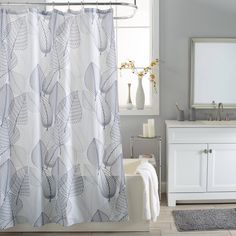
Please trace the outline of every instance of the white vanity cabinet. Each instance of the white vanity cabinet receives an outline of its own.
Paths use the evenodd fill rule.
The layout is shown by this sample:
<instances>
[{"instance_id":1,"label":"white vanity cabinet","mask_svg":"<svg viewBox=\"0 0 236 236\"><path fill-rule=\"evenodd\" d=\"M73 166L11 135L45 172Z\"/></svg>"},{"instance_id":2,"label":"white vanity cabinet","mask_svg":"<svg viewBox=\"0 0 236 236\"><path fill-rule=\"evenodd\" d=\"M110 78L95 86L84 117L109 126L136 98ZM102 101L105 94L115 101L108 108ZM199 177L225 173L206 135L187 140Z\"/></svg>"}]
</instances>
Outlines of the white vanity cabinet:
<instances>
[{"instance_id":1,"label":"white vanity cabinet","mask_svg":"<svg viewBox=\"0 0 236 236\"><path fill-rule=\"evenodd\" d=\"M211 201L216 200L218 201L231 200L236 202L236 123L222 121L221 123L209 122L202 121L190 122L166 121L166 130L167 138L166 142L167 156L167 190L168 206L175 206L177 201Z\"/></svg>"}]
</instances>

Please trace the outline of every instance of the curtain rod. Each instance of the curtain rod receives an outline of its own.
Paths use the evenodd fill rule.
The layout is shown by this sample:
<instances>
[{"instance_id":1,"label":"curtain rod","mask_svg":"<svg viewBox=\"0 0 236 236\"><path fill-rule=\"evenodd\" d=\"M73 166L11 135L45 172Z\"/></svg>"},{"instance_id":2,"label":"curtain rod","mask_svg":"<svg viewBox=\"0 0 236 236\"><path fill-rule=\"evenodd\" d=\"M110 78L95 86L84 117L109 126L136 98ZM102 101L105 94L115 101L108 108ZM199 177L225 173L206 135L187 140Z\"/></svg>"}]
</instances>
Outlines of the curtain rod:
<instances>
[{"instance_id":1,"label":"curtain rod","mask_svg":"<svg viewBox=\"0 0 236 236\"><path fill-rule=\"evenodd\" d=\"M0 2L0 6L14 6L33 5L38 5L53 6L51 7L58 6L86 6L84 5L90 6L94 5L99 6L123 6L133 8L133 12L131 15L118 17L114 17L114 19L128 19L132 18L135 14L137 9L138 9L136 2L136 0L134 0L134 2L133 3L121 2L97 2L99 1L93 2L83 2L85 1L77 2L69 2L71 1L65 2L53 2L55 1L49 2Z\"/></svg>"}]
</instances>

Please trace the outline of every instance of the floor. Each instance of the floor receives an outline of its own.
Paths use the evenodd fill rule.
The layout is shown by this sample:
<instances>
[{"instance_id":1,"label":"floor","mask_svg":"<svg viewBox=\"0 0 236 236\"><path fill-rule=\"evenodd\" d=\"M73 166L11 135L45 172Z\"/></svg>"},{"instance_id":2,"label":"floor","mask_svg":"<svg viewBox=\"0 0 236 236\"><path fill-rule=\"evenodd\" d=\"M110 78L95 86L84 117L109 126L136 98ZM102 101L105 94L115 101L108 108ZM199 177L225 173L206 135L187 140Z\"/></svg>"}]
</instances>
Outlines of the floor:
<instances>
[{"instance_id":1,"label":"floor","mask_svg":"<svg viewBox=\"0 0 236 236\"><path fill-rule=\"evenodd\" d=\"M175 226L174 221L172 214L172 210L177 209L196 209L219 208L236 208L236 204L205 204L183 205L178 205L175 207L167 207L165 197L164 195L161 205L161 213L159 218L157 222L151 224L151 232L147 233L139 233L135 232L129 233L0 233L0 236L182 236L180 235L187 236L196 236L200 235L207 236L236 236L236 230L213 231L203 232L178 232Z\"/></svg>"}]
</instances>

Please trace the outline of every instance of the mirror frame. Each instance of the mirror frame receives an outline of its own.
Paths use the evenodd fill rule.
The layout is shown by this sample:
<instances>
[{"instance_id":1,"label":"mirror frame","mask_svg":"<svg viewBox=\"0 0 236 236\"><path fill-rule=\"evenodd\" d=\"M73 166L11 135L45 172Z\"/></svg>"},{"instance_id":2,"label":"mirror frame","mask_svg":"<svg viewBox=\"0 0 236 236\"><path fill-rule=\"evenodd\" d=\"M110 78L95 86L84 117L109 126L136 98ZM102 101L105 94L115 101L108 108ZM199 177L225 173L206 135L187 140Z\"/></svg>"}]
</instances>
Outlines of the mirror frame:
<instances>
[{"instance_id":1,"label":"mirror frame","mask_svg":"<svg viewBox=\"0 0 236 236\"><path fill-rule=\"evenodd\" d=\"M207 38L201 37L194 37L190 39L191 46L191 50L190 54L191 58L190 63L191 63L190 68L190 106L191 108L202 109L214 109L215 107L215 105L210 103L209 104L201 103L194 103L194 86L195 82L194 73L194 65L195 47L195 43L202 42L227 42L225 43L230 42L236 43L236 38L221 38L211 37L213 38L205 37ZM236 103L224 103L224 108L227 109L235 109L236 107Z\"/></svg>"}]
</instances>

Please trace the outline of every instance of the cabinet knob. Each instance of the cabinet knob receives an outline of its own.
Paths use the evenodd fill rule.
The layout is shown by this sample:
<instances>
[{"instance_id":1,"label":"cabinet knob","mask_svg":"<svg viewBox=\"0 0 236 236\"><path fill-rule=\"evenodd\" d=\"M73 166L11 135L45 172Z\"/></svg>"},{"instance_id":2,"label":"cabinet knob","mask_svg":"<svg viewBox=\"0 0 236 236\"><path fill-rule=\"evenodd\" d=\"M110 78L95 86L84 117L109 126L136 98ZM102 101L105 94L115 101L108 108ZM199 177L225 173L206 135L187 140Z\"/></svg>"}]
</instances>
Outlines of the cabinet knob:
<instances>
[{"instance_id":1,"label":"cabinet knob","mask_svg":"<svg viewBox=\"0 0 236 236\"><path fill-rule=\"evenodd\" d=\"M205 148L203 152L206 154L208 154L208 150L206 149Z\"/></svg>"},{"instance_id":2,"label":"cabinet knob","mask_svg":"<svg viewBox=\"0 0 236 236\"><path fill-rule=\"evenodd\" d=\"M209 153L212 153L213 152L211 148L209 151Z\"/></svg>"}]
</instances>

